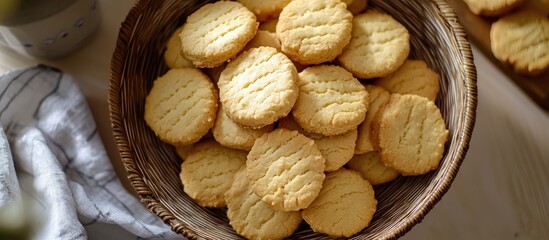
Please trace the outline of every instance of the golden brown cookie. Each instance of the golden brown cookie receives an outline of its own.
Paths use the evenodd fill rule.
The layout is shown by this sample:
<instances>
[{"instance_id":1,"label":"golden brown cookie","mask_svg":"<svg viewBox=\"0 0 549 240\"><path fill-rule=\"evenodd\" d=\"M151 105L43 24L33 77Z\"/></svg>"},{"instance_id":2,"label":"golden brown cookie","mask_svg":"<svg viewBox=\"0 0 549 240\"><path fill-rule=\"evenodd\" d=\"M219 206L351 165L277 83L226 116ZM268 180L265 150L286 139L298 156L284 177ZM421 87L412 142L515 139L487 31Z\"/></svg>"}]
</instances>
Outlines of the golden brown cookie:
<instances>
[{"instance_id":1,"label":"golden brown cookie","mask_svg":"<svg viewBox=\"0 0 549 240\"><path fill-rule=\"evenodd\" d=\"M206 4L188 17L186 22L180 35L184 56L188 59L192 61L195 66L203 68L212 68L220 65L236 56L255 35L259 25L254 14L241 4L237 2L227 1L219 1L214 3Z\"/></svg>"},{"instance_id":2,"label":"golden brown cookie","mask_svg":"<svg viewBox=\"0 0 549 240\"><path fill-rule=\"evenodd\" d=\"M278 22L278 18L274 19L272 19L265 22L262 22L259 26L259 30L269 31L270 32L275 33L276 31L276 26Z\"/></svg>"},{"instance_id":3,"label":"golden brown cookie","mask_svg":"<svg viewBox=\"0 0 549 240\"><path fill-rule=\"evenodd\" d=\"M299 73L298 83L299 87L299 96L292 112L294 119L300 127L304 128L306 131L324 135L331 136L343 134L357 127L365 119L368 103L368 94L360 82L350 73L341 67L333 65L317 65L319 66L310 67Z\"/></svg>"},{"instance_id":4,"label":"golden brown cookie","mask_svg":"<svg viewBox=\"0 0 549 240\"><path fill-rule=\"evenodd\" d=\"M291 61L283 54L271 47L261 47L257 48L253 48L241 54L235 59L229 63L221 75L218 83L220 99L228 116L235 122L246 127L259 128L266 126L275 122L289 113L297 98L299 90L297 86L297 70Z\"/></svg>"},{"instance_id":5,"label":"golden brown cookie","mask_svg":"<svg viewBox=\"0 0 549 240\"><path fill-rule=\"evenodd\" d=\"M355 155L347 164L348 168L356 171L360 173L364 179L373 185L377 185L389 182L395 179L400 175L399 172L391 168L385 166L381 160L379 154L379 153L372 151L365 154Z\"/></svg>"},{"instance_id":6,"label":"golden brown cookie","mask_svg":"<svg viewBox=\"0 0 549 240\"><path fill-rule=\"evenodd\" d=\"M313 231L321 233L327 234L333 237L350 237L359 232L363 229L368 226L376 210L377 204L374 194L374 190L370 183L362 178L358 172L342 168L340 170L326 174L326 178L320 193L310 206L302 211L302 218L309 224Z\"/></svg>"},{"instance_id":7,"label":"golden brown cookie","mask_svg":"<svg viewBox=\"0 0 549 240\"><path fill-rule=\"evenodd\" d=\"M464 1L472 12L478 15L489 16L500 16L512 10L523 3L523 0L464 0Z\"/></svg>"},{"instance_id":8,"label":"golden brown cookie","mask_svg":"<svg viewBox=\"0 0 549 240\"><path fill-rule=\"evenodd\" d=\"M373 85L364 85L366 90L369 94L369 98L370 100L368 109L365 120L359 125L358 130L358 135L355 150L355 154L361 154L376 150L372 137L372 123L375 118L377 113L382 109L389 100L391 94L381 87Z\"/></svg>"},{"instance_id":9,"label":"golden brown cookie","mask_svg":"<svg viewBox=\"0 0 549 240\"><path fill-rule=\"evenodd\" d=\"M221 146L221 145L213 140L206 140L195 144L193 148L181 165L181 169L180 178L183 184L185 192L200 205L204 207L225 207L226 205L224 194L231 186L234 174L245 164L247 152L237 150Z\"/></svg>"},{"instance_id":10,"label":"golden brown cookie","mask_svg":"<svg viewBox=\"0 0 549 240\"><path fill-rule=\"evenodd\" d=\"M511 65L516 72L524 75L533 76L537 76L541 74L549 68L549 18L532 11L529 12L520 12L502 17L492 25L490 35L492 51L495 57L503 63Z\"/></svg>"},{"instance_id":11,"label":"golden brown cookie","mask_svg":"<svg viewBox=\"0 0 549 240\"><path fill-rule=\"evenodd\" d=\"M257 129L245 128L237 124L228 117L221 106L218 111L218 113L215 124L212 130L214 137L221 145L232 148L242 150L249 151L254 144L255 140L264 134L269 132L273 130L274 125L269 125L265 127Z\"/></svg>"},{"instance_id":12,"label":"golden brown cookie","mask_svg":"<svg viewBox=\"0 0 549 240\"><path fill-rule=\"evenodd\" d=\"M239 234L248 239L283 239L289 237L298 227L302 220L300 212L296 211L287 212L275 210L261 200L261 198L254 193L251 188L250 182L246 174L246 169L242 167L235 175L230 189L225 194L225 199L227 203L227 215L230 224L235 230Z\"/></svg>"},{"instance_id":13,"label":"golden brown cookie","mask_svg":"<svg viewBox=\"0 0 549 240\"><path fill-rule=\"evenodd\" d=\"M415 95L406 95L392 94L388 102L380 113L378 113L373 125L373 135L377 137L374 140L378 142L381 159L386 166L393 168L404 175L417 175L426 173L437 168L444 152L444 146L449 134L442 117L440 111L434 103L423 97Z\"/></svg>"},{"instance_id":14,"label":"golden brown cookie","mask_svg":"<svg viewBox=\"0 0 549 240\"><path fill-rule=\"evenodd\" d=\"M146 99L145 105L144 116L146 122L155 133L162 141L175 145L185 145L197 142L200 138L206 134L213 125L216 117L218 95L214 86L206 75L196 68L181 68L170 70L164 75L155 80L152 88Z\"/></svg>"},{"instance_id":15,"label":"golden brown cookie","mask_svg":"<svg viewBox=\"0 0 549 240\"><path fill-rule=\"evenodd\" d=\"M251 182L253 191L265 202L277 210L284 211L295 211L306 208L317 196L322 187L322 183L324 179L325 161L314 142L314 141L295 131L291 131L286 129L278 129L257 139L248 156L246 163L248 177Z\"/></svg>"},{"instance_id":16,"label":"golden brown cookie","mask_svg":"<svg viewBox=\"0 0 549 240\"><path fill-rule=\"evenodd\" d=\"M370 10L365 13L355 16L353 22L352 38L349 44L338 58L341 65L357 77L367 79L387 76L398 68L407 58L410 50L409 35L408 30L391 16L376 10Z\"/></svg>"},{"instance_id":17,"label":"golden brown cookie","mask_svg":"<svg viewBox=\"0 0 549 240\"><path fill-rule=\"evenodd\" d=\"M356 15L364 11L367 7L367 0L354 0L349 4L347 6L348 10L354 15Z\"/></svg>"},{"instance_id":18,"label":"golden brown cookie","mask_svg":"<svg viewBox=\"0 0 549 240\"><path fill-rule=\"evenodd\" d=\"M259 0L261 1L255 0L236 0L241 3L256 15L257 19L262 22L271 19L277 18L280 13L285 6L293 0Z\"/></svg>"},{"instance_id":19,"label":"golden brown cookie","mask_svg":"<svg viewBox=\"0 0 549 240\"><path fill-rule=\"evenodd\" d=\"M252 40L248 43L244 49L244 51L248 50L252 48L255 48L263 46L270 47L277 49L277 51L281 51L280 41L277 39L275 33L261 30L258 30L256 34Z\"/></svg>"},{"instance_id":20,"label":"golden brown cookie","mask_svg":"<svg viewBox=\"0 0 549 240\"><path fill-rule=\"evenodd\" d=\"M340 54L351 38L352 22L353 15L347 10L347 6L339 0L318 0L314 1L304 0L294 0L281 11L278 23L276 27L276 33L281 42L283 52L293 60L305 65L316 64L332 61Z\"/></svg>"},{"instance_id":21,"label":"golden brown cookie","mask_svg":"<svg viewBox=\"0 0 549 240\"><path fill-rule=\"evenodd\" d=\"M165 53L164 54L164 58L166 65L170 68L194 67L191 61L185 58L182 51L182 47L181 40L179 36L181 32L183 27L179 27L172 35L168 41Z\"/></svg>"},{"instance_id":22,"label":"golden brown cookie","mask_svg":"<svg viewBox=\"0 0 549 240\"><path fill-rule=\"evenodd\" d=\"M353 129L344 134L330 137L318 134L310 133L297 125L291 116L289 116L279 120L278 127L298 132L315 141L315 143L325 159L326 163L325 171L329 172L338 170L352 158L354 154L357 135L357 130Z\"/></svg>"},{"instance_id":23,"label":"golden brown cookie","mask_svg":"<svg viewBox=\"0 0 549 240\"><path fill-rule=\"evenodd\" d=\"M439 90L439 75L430 69L424 61L418 60L406 60L403 65L394 72L387 76L379 79L375 81L375 84L382 87L391 93L408 94L412 94L425 97L432 101L436 100Z\"/></svg>"}]
</instances>

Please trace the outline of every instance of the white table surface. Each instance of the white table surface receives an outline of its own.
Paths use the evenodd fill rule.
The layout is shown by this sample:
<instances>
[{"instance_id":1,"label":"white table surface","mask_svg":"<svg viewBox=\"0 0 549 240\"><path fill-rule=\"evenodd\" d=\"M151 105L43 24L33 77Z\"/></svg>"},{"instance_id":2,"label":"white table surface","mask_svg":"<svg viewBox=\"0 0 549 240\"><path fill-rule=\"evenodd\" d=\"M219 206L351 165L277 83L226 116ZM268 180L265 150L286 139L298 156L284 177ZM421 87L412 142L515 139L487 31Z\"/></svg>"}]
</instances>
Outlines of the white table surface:
<instances>
[{"instance_id":1,"label":"white table surface","mask_svg":"<svg viewBox=\"0 0 549 240\"><path fill-rule=\"evenodd\" d=\"M468 154L450 190L420 224L416 225L403 239L549 239L549 166L549 113L538 107L482 54L473 45L473 51L478 73L479 101L476 124ZM124 170L112 136L108 114L107 93L111 58L121 24L135 0L100 0L103 18L100 28L90 43L81 49L64 58L52 60L40 60L21 55L5 47L0 46L0 72L31 66L42 63L57 67L74 77L84 93L97 123L99 132L115 168L120 176L124 176ZM110 233L98 229L98 233L90 233L90 238L98 238L108 237ZM127 188L133 191L125 177L120 178Z\"/></svg>"}]
</instances>

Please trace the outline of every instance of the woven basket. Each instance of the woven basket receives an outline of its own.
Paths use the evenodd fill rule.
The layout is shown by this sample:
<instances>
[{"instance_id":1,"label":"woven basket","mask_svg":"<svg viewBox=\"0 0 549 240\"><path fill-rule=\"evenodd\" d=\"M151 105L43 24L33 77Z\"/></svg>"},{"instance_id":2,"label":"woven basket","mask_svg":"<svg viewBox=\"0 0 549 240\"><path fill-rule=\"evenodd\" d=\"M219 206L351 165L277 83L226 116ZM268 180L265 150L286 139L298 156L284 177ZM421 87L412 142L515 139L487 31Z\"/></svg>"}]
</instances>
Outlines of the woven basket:
<instances>
[{"instance_id":1,"label":"woven basket","mask_svg":"<svg viewBox=\"0 0 549 240\"><path fill-rule=\"evenodd\" d=\"M143 115L145 98L152 86L153 80L167 71L162 56L168 39L177 26L181 25L187 16L208 1L154 0L140 0L131 11L122 25L112 61L110 83L108 96L112 126L120 154L127 171L127 176L147 208L169 224L174 231L192 239L237 239L241 238L230 228L224 209L206 209L195 204L184 192L178 176L181 162L173 147L160 141L146 125ZM412 1L390 0L369 0L370 8L379 9L390 14L407 27L411 35L411 58L422 59L439 72L441 89L437 102L450 132L450 136L443 159L438 170L425 175L414 177L400 177L395 181L375 188L379 204L371 224L358 235L355 239L392 239L403 235L419 222L441 198L449 188L465 156L474 126L477 101L476 73L469 44L453 10L442 0L416 0ZM330 239L325 235L313 233L304 223L291 238L296 239Z\"/></svg>"}]
</instances>

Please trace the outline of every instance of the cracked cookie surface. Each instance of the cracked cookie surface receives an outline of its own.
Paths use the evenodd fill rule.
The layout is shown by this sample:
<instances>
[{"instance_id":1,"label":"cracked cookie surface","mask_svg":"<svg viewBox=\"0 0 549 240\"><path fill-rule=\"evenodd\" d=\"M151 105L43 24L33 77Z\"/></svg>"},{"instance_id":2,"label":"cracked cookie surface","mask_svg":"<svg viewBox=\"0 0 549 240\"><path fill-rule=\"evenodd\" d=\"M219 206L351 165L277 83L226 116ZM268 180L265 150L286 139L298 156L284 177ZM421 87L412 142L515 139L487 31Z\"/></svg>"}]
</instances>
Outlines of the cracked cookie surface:
<instances>
[{"instance_id":1,"label":"cracked cookie surface","mask_svg":"<svg viewBox=\"0 0 549 240\"><path fill-rule=\"evenodd\" d=\"M249 179L246 174L246 169L242 168L236 173L231 188L225 194L225 199L227 203L227 215L230 224L235 230L239 234L249 239L283 239L290 236L299 226L302 220L300 212L296 211L285 212L275 210L261 200L261 198L252 191Z\"/></svg>"},{"instance_id":2,"label":"cracked cookie surface","mask_svg":"<svg viewBox=\"0 0 549 240\"><path fill-rule=\"evenodd\" d=\"M218 84L220 99L228 116L235 122L246 127L256 128L260 128L273 123L279 119L287 115L293 107L298 95L299 90L297 86L297 71L293 63L283 54L271 47L254 48L242 53L235 59L228 64L221 74Z\"/></svg>"},{"instance_id":3,"label":"cracked cookie surface","mask_svg":"<svg viewBox=\"0 0 549 240\"><path fill-rule=\"evenodd\" d=\"M329 172L338 170L344 165L353 157L355 150L355 146L357 138L357 129L353 129L343 134L330 137L318 134L310 133L297 125L291 116L289 116L279 120L278 127L294 131L297 131L309 138L313 139L319 150L325 159L326 163L325 171Z\"/></svg>"},{"instance_id":4,"label":"cracked cookie surface","mask_svg":"<svg viewBox=\"0 0 549 240\"><path fill-rule=\"evenodd\" d=\"M153 86L147 97L145 102L144 117L146 122L159 138L163 141L177 146L190 144L196 142L207 133L214 123L218 105L217 101L218 97L217 92L213 84L206 75L196 68L181 68L179 69L171 69L165 74L154 81Z\"/></svg>"},{"instance_id":5,"label":"cracked cookie surface","mask_svg":"<svg viewBox=\"0 0 549 240\"><path fill-rule=\"evenodd\" d=\"M396 71L385 77L376 80L374 84L382 87L391 93L406 94L412 94L425 97L432 101L435 101L439 91L439 75L430 69L424 61L418 60L406 60L401 67L399 67Z\"/></svg>"},{"instance_id":6,"label":"cracked cookie surface","mask_svg":"<svg viewBox=\"0 0 549 240\"><path fill-rule=\"evenodd\" d=\"M359 173L352 170L340 169L338 171L327 173L322 189L319 195L308 208L302 211L302 218L309 224L313 231L327 234L333 237L350 237L369 225L377 206L377 202L372 185L362 178Z\"/></svg>"},{"instance_id":7,"label":"cracked cookie surface","mask_svg":"<svg viewBox=\"0 0 549 240\"><path fill-rule=\"evenodd\" d=\"M248 155L246 163L248 177L251 182L253 191L265 202L275 209L283 211L295 211L306 208L316 197L321 189L324 178L325 160L312 139L306 137L296 131L292 131L285 129L278 129L257 139L254 145Z\"/></svg>"},{"instance_id":8,"label":"cracked cookie surface","mask_svg":"<svg viewBox=\"0 0 549 240\"><path fill-rule=\"evenodd\" d=\"M192 61L195 66L202 68L211 68L219 66L228 60L236 56L255 35L259 25L254 14L241 4L237 2L225 1L219 1L214 3L206 4L188 17L186 22L180 35L181 39L183 52L186 58Z\"/></svg>"},{"instance_id":9,"label":"cracked cookie surface","mask_svg":"<svg viewBox=\"0 0 549 240\"><path fill-rule=\"evenodd\" d=\"M381 159L386 166L393 168L404 175L417 175L426 173L437 168L444 152L444 146L449 134L444 121L438 108L434 103L423 97L412 95L408 95L392 94L384 109L379 113L374 121L373 128L373 135L376 137L374 141L378 142Z\"/></svg>"},{"instance_id":10,"label":"cracked cookie surface","mask_svg":"<svg viewBox=\"0 0 549 240\"><path fill-rule=\"evenodd\" d=\"M299 126L309 132L330 136L343 134L358 126L365 119L368 103L368 94L362 84L350 73L341 67L333 65L319 65L305 69L299 73L298 83L299 87L299 96L292 112L295 120Z\"/></svg>"},{"instance_id":11,"label":"cracked cookie surface","mask_svg":"<svg viewBox=\"0 0 549 240\"><path fill-rule=\"evenodd\" d=\"M313 1L305 0L294 0L285 7L280 14L278 23L276 26L276 33L281 42L283 52L293 60L305 65L318 64L334 60L340 54L351 38L352 22L353 15L347 9L346 4L338 0L317 0Z\"/></svg>"},{"instance_id":12,"label":"cracked cookie surface","mask_svg":"<svg viewBox=\"0 0 549 240\"><path fill-rule=\"evenodd\" d=\"M192 199L196 200L198 204L204 207L225 207L226 205L224 194L231 186L234 175L239 169L245 165L247 152L224 147L213 140L206 140L195 144L181 165L180 178L184 186L184 192L189 195Z\"/></svg>"},{"instance_id":13,"label":"cracked cookie surface","mask_svg":"<svg viewBox=\"0 0 549 240\"><path fill-rule=\"evenodd\" d=\"M352 73L357 77L367 79L386 76L397 69L407 58L410 50L409 35L408 30L391 16L376 10L370 10L354 17L353 22L352 37L349 43L338 58L339 64Z\"/></svg>"}]
</instances>

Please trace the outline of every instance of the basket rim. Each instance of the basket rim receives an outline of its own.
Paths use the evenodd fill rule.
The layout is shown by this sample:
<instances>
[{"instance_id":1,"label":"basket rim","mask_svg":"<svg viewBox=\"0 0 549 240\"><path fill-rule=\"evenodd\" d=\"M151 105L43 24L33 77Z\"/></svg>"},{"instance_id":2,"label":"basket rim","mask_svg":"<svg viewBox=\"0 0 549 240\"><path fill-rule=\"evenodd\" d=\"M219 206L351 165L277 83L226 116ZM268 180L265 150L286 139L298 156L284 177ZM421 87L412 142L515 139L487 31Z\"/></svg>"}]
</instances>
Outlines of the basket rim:
<instances>
[{"instance_id":1,"label":"basket rim","mask_svg":"<svg viewBox=\"0 0 549 240\"><path fill-rule=\"evenodd\" d=\"M120 84L124 74L124 59L128 53L127 47L133 34L123 34L125 30L131 32L140 19L148 0L139 0L131 9L124 21L121 23L115 49L111 61L109 79L108 94L109 116L116 145L127 174L127 177L139 196L141 201L146 204L147 209L159 217L172 228L173 232L180 233L190 239L204 239L193 231L183 222L177 219L155 196L142 177L142 171L136 167L134 154L130 150L126 131L121 117L115 113L120 113L119 102ZM448 177L443 179L443 184L421 204L420 208L387 235L384 239L395 239L401 237L422 221L426 215L443 196L447 192L454 180L468 150L476 119L477 99L477 74L473 56L468 38L457 17L455 10L444 0L429 0L436 5L443 19L451 28L457 41L460 54L465 64L465 82L466 92L465 113L466 117L460 122L464 127L463 131L457 142L458 154L456 160L450 165Z\"/></svg>"}]
</instances>

